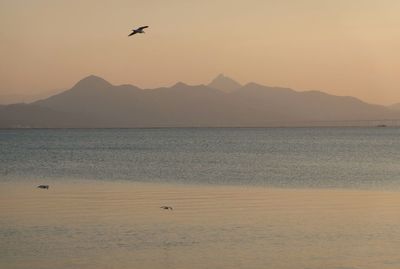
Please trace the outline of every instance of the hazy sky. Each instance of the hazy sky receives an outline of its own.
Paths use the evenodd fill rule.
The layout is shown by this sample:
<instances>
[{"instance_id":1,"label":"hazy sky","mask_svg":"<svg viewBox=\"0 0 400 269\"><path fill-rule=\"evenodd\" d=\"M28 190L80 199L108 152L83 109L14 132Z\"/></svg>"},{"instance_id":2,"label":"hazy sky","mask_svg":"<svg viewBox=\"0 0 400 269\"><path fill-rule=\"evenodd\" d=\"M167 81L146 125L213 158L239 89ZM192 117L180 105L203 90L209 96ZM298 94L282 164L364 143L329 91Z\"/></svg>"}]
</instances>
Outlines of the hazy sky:
<instances>
[{"instance_id":1,"label":"hazy sky","mask_svg":"<svg viewBox=\"0 0 400 269\"><path fill-rule=\"evenodd\" d=\"M400 102L400 0L248 0L244 1L226 0L204 0L200 1L180 0L145 0L141 1L129 0L112 1L90 0L0 0L0 94L16 93L31 94L69 88L78 80L90 74L100 75L114 84L134 84L141 87L151 88L173 84L178 81L194 84L206 83L219 73L223 73L243 83L253 81L272 86L286 86L301 90L322 90L333 94L357 96L366 101L384 104ZM140 25L151 25L146 34L127 37L131 28Z\"/></svg>"}]
</instances>

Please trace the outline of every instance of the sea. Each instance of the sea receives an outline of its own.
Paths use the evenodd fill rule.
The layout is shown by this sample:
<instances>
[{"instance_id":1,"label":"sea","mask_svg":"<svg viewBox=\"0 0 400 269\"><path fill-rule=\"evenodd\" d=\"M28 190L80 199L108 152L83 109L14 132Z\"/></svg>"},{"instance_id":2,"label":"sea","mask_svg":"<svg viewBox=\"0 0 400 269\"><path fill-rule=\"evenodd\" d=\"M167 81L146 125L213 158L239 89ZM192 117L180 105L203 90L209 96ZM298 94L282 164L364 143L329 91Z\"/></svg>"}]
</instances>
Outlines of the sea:
<instances>
[{"instance_id":1,"label":"sea","mask_svg":"<svg viewBox=\"0 0 400 269\"><path fill-rule=\"evenodd\" d=\"M248 185L283 187L332 188L366 188L391 189L400 187L400 128L220 128L185 128L180 129L30 129L0 130L0 181L38 180L42 182L58 180L65 181L76 179L92 179L108 181L121 180L139 182L152 182L193 184Z\"/></svg>"},{"instance_id":2,"label":"sea","mask_svg":"<svg viewBox=\"0 0 400 269\"><path fill-rule=\"evenodd\" d=\"M163 128L141 129L16 129L0 130L0 268L14 269L131 268L204 268L339 269L400 268L400 135L400 128L359 127L325 128ZM41 184L49 185L49 189L36 188Z\"/></svg>"}]
</instances>

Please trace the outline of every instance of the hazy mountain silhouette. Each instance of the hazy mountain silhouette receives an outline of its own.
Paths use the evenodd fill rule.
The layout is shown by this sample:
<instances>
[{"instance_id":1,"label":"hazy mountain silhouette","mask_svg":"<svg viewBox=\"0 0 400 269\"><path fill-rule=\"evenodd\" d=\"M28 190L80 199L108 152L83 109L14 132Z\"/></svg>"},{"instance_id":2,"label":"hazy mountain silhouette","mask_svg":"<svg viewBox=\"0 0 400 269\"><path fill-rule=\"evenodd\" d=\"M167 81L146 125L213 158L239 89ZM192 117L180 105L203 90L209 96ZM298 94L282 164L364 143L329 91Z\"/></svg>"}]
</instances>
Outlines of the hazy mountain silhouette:
<instances>
[{"instance_id":1,"label":"hazy mountain silhouette","mask_svg":"<svg viewBox=\"0 0 400 269\"><path fill-rule=\"evenodd\" d=\"M45 92L29 94L15 93L5 92L7 93L0 93L0 104L3 105L19 103L28 103L43 99L48 97L62 92L64 90L52 90L48 91L45 91Z\"/></svg>"},{"instance_id":2,"label":"hazy mountain silhouette","mask_svg":"<svg viewBox=\"0 0 400 269\"><path fill-rule=\"evenodd\" d=\"M228 93L236 90L242 87L243 86L234 80L222 74L220 74L210 82L207 86L212 88L220 90L224 92L228 92Z\"/></svg>"},{"instance_id":3,"label":"hazy mountain silhouette","mask_svg":"<svg viewBox=\"0 0 400 269\"><path fill-rule=\"evenodd\" d=\"M86 117L75 113L66 113L35 105L29 104L14 104L6 106L0 105L0 128L23 128L27 127L38 128L76 128L93 127L98 126L95 118Z\"/></svg>"},{"instance_id":4,"label":"hazy mountain silhouette","mask_svg":"<svg viewBox=\"0 0 400 269\"><path fill-rule=\"evenodd\" d=\"M299 92L288 88L270 87L252 83L242 86L227 77L220 75L209 85L190 86L183 83L178 83L172 86L155 89L144 90L131 85L124 85L114 86L100 77L90 76L81 80L69 90L42 100L29 104L19 104L4 106L0 106L0 127L6 128L15 127L175 127L231 127L312 125L319 121L375 120L380 119L400 118L400 113L383 106L368 104L352 97L341 97L315 91Z\"/></svg>"},{"instance_id":5,"label":"hazy mountain silhouette","mask_svg":"<svg viewBox=\"0 0 400 269\"><path fill-rule=\"evenodd\" d=\"M400 111L400 103L395 103L397 104L390 105L389 108L395 111Z\"/></svg>"}]
</instances>

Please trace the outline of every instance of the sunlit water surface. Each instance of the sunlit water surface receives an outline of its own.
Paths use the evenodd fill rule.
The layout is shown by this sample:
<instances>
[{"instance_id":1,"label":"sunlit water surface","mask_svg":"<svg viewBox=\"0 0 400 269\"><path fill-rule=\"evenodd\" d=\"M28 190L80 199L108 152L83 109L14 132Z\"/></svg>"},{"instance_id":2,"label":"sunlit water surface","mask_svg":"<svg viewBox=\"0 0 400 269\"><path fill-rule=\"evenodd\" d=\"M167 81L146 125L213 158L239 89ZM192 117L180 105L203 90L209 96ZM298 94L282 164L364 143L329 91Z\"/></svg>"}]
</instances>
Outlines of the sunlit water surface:
<instances>
[{"instance_id":1,"label":"sunlit water surface","mask_svg":"<svg viewBox=\"0 0 400 269\"><path fill-rule=\"evenodd\" d=\"M399 128L299 128L295 129L147 129L123 130L0 130L0 268L122 268L309 268L347 269L352 268L400 268L400 192L400 157ZM36 184L50 184L50 190L35 189ZM161 205L173 206L173 210L160 209Z\"/></svg>"}]
</instances>

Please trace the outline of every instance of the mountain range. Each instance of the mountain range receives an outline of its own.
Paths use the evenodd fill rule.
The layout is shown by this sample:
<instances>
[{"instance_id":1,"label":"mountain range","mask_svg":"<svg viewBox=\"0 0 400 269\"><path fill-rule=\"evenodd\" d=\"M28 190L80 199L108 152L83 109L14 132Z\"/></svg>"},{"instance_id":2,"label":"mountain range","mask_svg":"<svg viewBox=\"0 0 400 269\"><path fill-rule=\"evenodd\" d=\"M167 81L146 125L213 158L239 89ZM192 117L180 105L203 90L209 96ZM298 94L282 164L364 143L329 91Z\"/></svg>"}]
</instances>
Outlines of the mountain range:
<instances>
[{"instance_id":1,"label":"mountain range","mask_svg":"<svg viewBox=\"0 0 400 269\"><path fill-rule=\"evenodd\" d=\"M26 104L0 105L0 128L20 128L24 127L39 128L124 128L147 127L251 127L290 126L327 125L339 122L392 119L400 119L400 110L379 105L369 104L353 97L331 95L318 91L296 91L292 89L279 87L269 87L254 83L242 85L230 78L220 74L210 84L192 86L180 82L170 87L165 87L154 89L143 89L130 85L113 85L100 77L92 75L81 80L70 89L42 100Z\"/></svg>"},{"instance_id":2,"label":"mountain range","mask_svg":"<svg viewBox=\"0 0 400 269\"><path fill-rule=\"evenodd\" d=\"M33 102L37 100L43 99L48 97L59 93L63 91L64 90L49 90L51 91L46 91L38 93L25 94L21 93L10 93L8 90L5 94L0 92L0 105L14 104L23 102L24 103L29 103Z\"/></svg>"}]
</instances>

